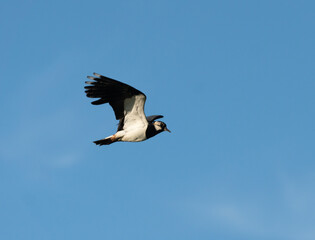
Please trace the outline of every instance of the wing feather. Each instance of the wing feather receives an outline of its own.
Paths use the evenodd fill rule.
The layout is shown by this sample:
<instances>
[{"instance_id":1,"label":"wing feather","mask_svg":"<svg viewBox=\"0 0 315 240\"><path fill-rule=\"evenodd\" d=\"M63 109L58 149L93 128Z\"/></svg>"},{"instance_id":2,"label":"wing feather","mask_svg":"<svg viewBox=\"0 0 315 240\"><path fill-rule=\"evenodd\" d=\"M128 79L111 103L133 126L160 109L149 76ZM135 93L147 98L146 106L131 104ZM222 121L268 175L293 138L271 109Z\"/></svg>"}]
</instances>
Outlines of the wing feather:
<instances>
[{"instance_id":1,"label":"wing feather","mask_svg":"<svg viewBox=\"0 0 315 240\"><path fill-rule=\"evenodd\" d=\"M124 129L128 124L128 128L129 127L136 124L148 124L144 112L144 107L146 99L145 94L138 90L126 84L110 78L101 75L96 73L92 73L97 77L89 76L87 78L94 81L86 81L87 86L85 86L86 92L87 97L92 98L100 98L92 102L93 105L98 105L102 104L109 103L114 110L116 119L120 121L118 129Z\"/></svg>"},{"instance_id":2,"label":"wing feather","mask_svg":"<svg viewBox=\"0 0 315 240\"><path fill-rule=\"evenodd\" d=\"M152 123L153 121L157 119L165 117L162 115L150 115L152 116L147 116L146 118L148 122Z\"/></svg>"}]
</instances>

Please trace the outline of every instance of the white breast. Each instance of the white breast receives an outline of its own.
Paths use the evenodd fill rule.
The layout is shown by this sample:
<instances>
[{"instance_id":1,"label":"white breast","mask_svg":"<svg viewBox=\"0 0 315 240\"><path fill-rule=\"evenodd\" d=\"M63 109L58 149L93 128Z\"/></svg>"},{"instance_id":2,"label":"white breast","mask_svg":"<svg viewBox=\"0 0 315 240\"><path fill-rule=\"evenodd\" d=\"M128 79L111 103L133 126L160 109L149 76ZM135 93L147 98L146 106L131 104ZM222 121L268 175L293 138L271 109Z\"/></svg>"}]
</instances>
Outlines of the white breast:
<instances>
[{"instance_id":1,"label":"white breast","mask_svg":"<svg viewBox=\"0 0 315 240\"><path fill-rule=\"evenodd\" d=\"M123 137L122 136L121 141L132 142L138 142L146 140L146 128L142 128L142 127L140 128L136 128L125 131Z\"/></svg>"}]
</instances>

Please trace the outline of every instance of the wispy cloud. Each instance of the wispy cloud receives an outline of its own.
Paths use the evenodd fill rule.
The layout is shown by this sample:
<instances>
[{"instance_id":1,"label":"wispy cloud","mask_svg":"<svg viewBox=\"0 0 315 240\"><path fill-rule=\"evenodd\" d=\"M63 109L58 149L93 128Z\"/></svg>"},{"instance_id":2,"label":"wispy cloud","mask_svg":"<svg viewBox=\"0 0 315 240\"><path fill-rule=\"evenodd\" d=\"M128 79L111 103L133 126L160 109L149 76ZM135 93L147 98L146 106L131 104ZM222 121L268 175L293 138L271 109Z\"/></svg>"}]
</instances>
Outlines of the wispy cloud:
<instances>
[{"instance_id":1,"label":"wispy cloud","mask_svg":"<svg viewBox=\"0 0 315 240\"><path fill-rule=\"evenodd\" d=\"M247 211L250 209L244 209L243 207L235 205L236 204L217 204L219 205L215 205L208 208L205 213L213 219L214 219L221 224L225 225L232 229L236 230L240 232L250 232L254 231L256 232L258 231L257 227L259 226L256 221L258 220L252 218L254 217L249 214L250 213L254 211Z\"/></svg>"},{"instance_id":2,"label":"wispy cloud","mask_svg":"<svg viewBox=\"0 0 315 240\"><path fill-rule=\"evenodd\" d=\"M61 94L63 88L71 89L73 81L69 80L71 73L71 69L77 65L72 63L73 55L67 53L59 57L45 67L29 74L29 76L24 76L21 85L16 87L14 99L8 103L8 108L14 109L10 117L13 123L7 126L0 139L1 148L0 153L2 161L28 161L29 164L38 164L40 160L45 164L51 162L51 166L70 167L78 161L78 156L82 153L83 149L78 147L74 142L72 137L76 132L76 119L81 117L78 109L72 106L73 100L65 94Z\"/></svg>"},{"instance_id":3,"label":"wispy cloud","mask_svg":"<svg viewBox=\"0 0 315 240\"><path fill-rule=\"evenodd\" d=\"M80 161L80 157L78 153L74 153L72 152L70 153L65 153L61 155L57 156L51 158L50 162L51 166L58 168L67 168L72 166L76 164Z\"/></svg>"},{"instance_id":4,"label":"wispy cloud","mask_svg":"<svg viewBox=\"0 0 315 240\"><path fill-rule=\"evenodd\" d=\"M188 204L188 208L192 210L195 220L197 219L201 226L205 227L216 226L220 229L224 229L229 232L242 237L263 237L269 239L275 239L310 240L315 238L314 221L315 223L315 209L314 205L315 197L315 191L312 185L314 176L312 174L301 179L297 179L290 177L280 178L278 182L274 184L278 187L278 193L274 196L270 196L267 200L251 197L238 195L236 200L235 196L231 195L220 198L220 201L202 198L193 201Z\"/></svg>"}]
</instances>

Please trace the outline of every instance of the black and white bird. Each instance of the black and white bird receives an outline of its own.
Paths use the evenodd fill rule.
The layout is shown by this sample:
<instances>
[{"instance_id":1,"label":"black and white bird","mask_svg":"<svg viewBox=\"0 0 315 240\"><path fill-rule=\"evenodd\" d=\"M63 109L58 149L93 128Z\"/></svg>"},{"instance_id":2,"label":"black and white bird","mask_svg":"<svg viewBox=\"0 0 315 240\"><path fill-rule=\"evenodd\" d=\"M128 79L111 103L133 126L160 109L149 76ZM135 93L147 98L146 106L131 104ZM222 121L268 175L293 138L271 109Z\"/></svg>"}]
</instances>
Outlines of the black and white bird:
<instances>
[{"instance_id":1,"label":"black and white bird","mask_svg":"<svg viewBox=\"0 0 315 240\"><path fill-rule=\"evenodd\" d=\"M94 141L95 144L100 145L108 145L117 141L130 142L139 142L150 138L164 131L170 132L165 123L161 121L154 121L164 116L160 115L154 115L146 117L144 111L144 107L146 99L146 95L140 91L128 85L113 79L101 75L94 72L95 77L89 76L87 78L94 81L86 81L87 86L85 86L87 97L94 98L100 98L97 100L92 102L93 105L98 105L106 103L109 103L113 109L117 120L119 120L118 128L116 133L110 136L100 140Z\"/></svg>"}]
</instances>

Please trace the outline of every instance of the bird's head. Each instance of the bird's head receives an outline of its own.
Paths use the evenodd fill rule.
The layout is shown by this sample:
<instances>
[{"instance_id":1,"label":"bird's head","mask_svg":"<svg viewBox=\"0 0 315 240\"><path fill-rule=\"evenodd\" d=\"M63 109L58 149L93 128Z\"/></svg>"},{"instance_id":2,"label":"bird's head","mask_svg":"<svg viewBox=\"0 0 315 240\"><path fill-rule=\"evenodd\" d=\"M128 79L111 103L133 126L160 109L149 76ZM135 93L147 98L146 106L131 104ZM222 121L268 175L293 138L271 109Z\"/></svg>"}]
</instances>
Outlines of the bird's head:
<instances>
[{"instance_id":1,"label":"bird's head","mask_svg":"<svg viewBox=\"0 0 315 240\"><path fill-rule=\"evenodd\" d=\"M153 123L156 130L159 131L166 131L171 132L167 127L165 123L161 121L156 121Z\"/></svg>"}]
</instances>

